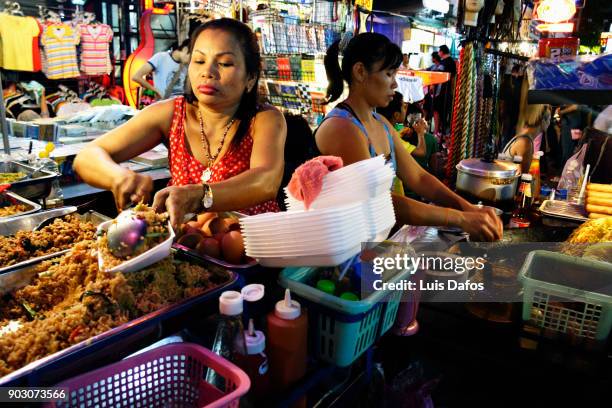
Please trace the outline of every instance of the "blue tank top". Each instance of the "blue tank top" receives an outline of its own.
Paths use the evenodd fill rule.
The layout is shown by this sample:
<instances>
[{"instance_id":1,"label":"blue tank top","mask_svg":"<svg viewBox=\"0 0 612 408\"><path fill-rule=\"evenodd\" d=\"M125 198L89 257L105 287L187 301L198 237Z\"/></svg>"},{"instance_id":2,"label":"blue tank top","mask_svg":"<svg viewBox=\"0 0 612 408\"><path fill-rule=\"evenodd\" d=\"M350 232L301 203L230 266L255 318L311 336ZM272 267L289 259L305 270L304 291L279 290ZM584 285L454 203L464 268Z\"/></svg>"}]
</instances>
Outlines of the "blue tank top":
<instances>
[{"instance_id":1,"label":"blue tank top","mask_svg":"<svg viewBox=\"0 0 612 408\"><path fill-rule=\"evenodd\" d=\"M367 141L369 148L370 155L372 158L378 155L375 151L374 147L371 143L364 125L361 122L349 109L338 107L336 107L326 115L325 119L335 117L347 119L349 120L360 129ZM391 162L394 171L397 171L397 166L394 143L393 140L393 135L387 124L383 121L378 113L373 112L372 114L376 120L382 123L385 129L390 147L390 154L386 161Z\"/></svg>"}]
</instances>

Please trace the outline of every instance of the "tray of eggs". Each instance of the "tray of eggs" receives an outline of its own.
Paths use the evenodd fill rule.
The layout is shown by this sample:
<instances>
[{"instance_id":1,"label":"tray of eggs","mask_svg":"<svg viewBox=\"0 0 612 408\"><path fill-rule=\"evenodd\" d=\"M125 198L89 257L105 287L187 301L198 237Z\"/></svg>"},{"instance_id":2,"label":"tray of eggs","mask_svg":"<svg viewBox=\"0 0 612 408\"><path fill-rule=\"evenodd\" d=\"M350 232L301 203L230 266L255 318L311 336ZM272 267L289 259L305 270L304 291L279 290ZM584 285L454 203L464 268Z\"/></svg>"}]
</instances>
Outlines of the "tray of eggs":
<instances>
[{"instance_id":1,"label":"tray of eggs","mask_svg":"<svg viewBox=\"0 0 612 408\"><path fill-rule=\"evenodd\" d=\"M244 215L234 212L207 212L198 215L193 219L182 225L179 237L175 246L188 251L224 267L231 269L246 269L257 265L256 259L246 257L243 238L240 230L239 219Z\"/></svg>"}]
</instances>

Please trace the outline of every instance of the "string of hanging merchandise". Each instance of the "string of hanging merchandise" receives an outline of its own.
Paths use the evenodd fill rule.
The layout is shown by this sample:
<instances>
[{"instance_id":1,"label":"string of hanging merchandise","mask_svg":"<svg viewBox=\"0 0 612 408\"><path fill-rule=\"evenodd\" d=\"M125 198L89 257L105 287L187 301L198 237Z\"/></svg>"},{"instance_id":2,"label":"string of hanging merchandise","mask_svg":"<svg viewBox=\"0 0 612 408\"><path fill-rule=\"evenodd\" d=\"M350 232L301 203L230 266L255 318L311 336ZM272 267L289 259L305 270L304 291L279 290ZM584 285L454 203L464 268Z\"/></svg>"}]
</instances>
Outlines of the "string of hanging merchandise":
<instances>
[{"instance_id":1,"label":"string of hanging merchandise","mask_svg":"<svg viewBox=\"0 0 612 408\"><path fill-rule=\"evenodd\" d=\"M474 138L473 147L470 153L470 156L475 157L481 157L482 148L484 144L484 139L487 132L487 105L490 98L484 98L484 78L477 78L477 108L476 112L477 116L476 123L476 133Z\"/></svg>"},{"instance_id":2,"label":"string of hanging merchandise","mask_svg":"<svg viewBox=\"0 0 612 408\"><path fill-rule=\"evenodd\" d=\"M453 183L456 175L456 166L462 159L467 157L468 153L468 146L469 138L474 136L475 128L474 116L476 111L476 68L474 48L473 43L467 43L462 50L460 54L460 66L457 78L451 132L451 144L446 171L447 179L447 183Z\"/></svg>"},{"instance_id":3,"label":"string of hanging merchandise","mask_svg":"<svg viewBox=\"0 0 612 408\"><path fill-rule=\"evenodd\" d=\"M466 102L467 111L465 117L462 135L461 151L460 152L459 161L468 156L468 147L473 141L475 129L474 123L476 106L475 105L476 100L475 99L476 92L475 87L476 79L474 74L475 70L475 57L473 49L473 43L469 43L467 46L468 68L467 75L468 80L466 94Z\"/></svg>"},{"instance_id":4,"label":"string of hanging merchandise","mask_svg":"<svg viewBox=\"0 0 612 408\"><path fill-rule=\"evenodd\" d=\"M470 88L473 92L470 99L469 111L468 115L469 121L469 127L467 131L466 142L466 148L463 153L464 158L473 156L475 141L477 136L478 124L477 117L478 119L478 103L479 93L478 84L479 80L476 75L470 75ZM475 66L470 68L471 71L475 71L476 65L475 53L474 55L474 59L469 62Z\"/></svg>"},{"instance_id":5,"label":"string of hanging merchandise","mask_svg":"<svg viewBox=\"0 0 612 408\"><path fill-rule=\"evenodd\" d=\"M447 183L451 183L453 171L452 169L460 142L460 136L459 132L461 117L463 111L460 107L460 103L465 97L465 86L461 83L464 79L463 72L466 68L465 52L465 48L462 48L460 52L458 70L455 88L451 127L451 137L449 145L449 152L446 170Z\"/></svg>"}]
</instances>

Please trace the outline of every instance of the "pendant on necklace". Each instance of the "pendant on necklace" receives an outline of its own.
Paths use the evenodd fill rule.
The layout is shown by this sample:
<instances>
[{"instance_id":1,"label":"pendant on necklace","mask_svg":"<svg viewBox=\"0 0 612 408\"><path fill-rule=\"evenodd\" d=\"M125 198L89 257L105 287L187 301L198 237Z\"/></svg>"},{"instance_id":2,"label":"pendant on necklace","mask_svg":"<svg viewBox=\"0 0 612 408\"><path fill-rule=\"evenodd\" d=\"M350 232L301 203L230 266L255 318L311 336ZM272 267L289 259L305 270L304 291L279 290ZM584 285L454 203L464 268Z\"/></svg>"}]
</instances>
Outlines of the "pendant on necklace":
<instances>
[{"instance_id":1,"label":"pendant on necklace","mask_svg":"<svg viewBox=\"0 0 612 408\"><path fill-rule=\"evenodd\" d=\"M201 179L202 183L207 183L210 179L212 175L210 168L207 168L202 174Z\"/></svg>"}]
</instances>

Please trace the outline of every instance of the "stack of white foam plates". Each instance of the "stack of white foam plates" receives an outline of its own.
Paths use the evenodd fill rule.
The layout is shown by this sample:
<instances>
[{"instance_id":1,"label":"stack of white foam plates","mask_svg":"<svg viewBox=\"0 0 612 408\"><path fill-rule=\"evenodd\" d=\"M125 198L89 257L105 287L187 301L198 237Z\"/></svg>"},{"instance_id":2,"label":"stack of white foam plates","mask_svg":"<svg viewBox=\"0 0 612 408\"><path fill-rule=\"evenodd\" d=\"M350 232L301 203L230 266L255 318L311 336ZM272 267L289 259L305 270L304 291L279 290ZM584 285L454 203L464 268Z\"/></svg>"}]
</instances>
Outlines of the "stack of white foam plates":
<instances>
[{"instance_id":1,"label":"stack of white foam plates","mask_svg":"<svg viewBox=\"0 0 612 408\"><path fill-rule=\"evenodd\" d=\"M370 231L365 222L365 212L362 203L353 203L343 206L317 211L299 211L263 214L240 219L241 228L247 255L256 259L264 266L276 267L293 266L332 266L337 265L347 260L360 251L362 242L367 241L370 236Z\"/></svg>"},{"instance_id":2,"label":"stack of white foam plates","mask_svg":"<svg viewBox=\"0 0 612 408\"><path fill-rule=\"evenodd\" d=\"M369 228L370 241L377 242L383 241L387 238L389 233L395 224L395 216L392 199L390 192L387 192L368 200L364 203L364 207L366 223Z\"/></svg>"},{"instance_id":3,"label":"stack of white foam plates","mask_svg":"<svg viewBox=\"0 0 612 408\"><path fill-rule=\"evenodd\" d=\"M390 190L394 176L391 166L385 164L383 156L358 162L329 173L323 179L322 190L313 202L309 210L305 210L303 203L290 195L286 189L288 212L281 213L268 213L240 219L247 255L256 259L261 265L273 267L296 266L336 266L360 252L362 243L367 242L379 242L386 239L395 222L395 217Z\"/></svg>"},{"instance_id":4,"label":"stack of white foam plates","mask_svg":"<svg viewBox=\"0 0 612 408\"><path fill-rule=\"evenodd\" d=\"M390 164L385 164L382 155L374 158L358 162L329 173L324 177L321 192L311 204L309 209L320 209L333 207L356 201L363 201L370 197L375 197L389 191L393 182L394 172ZM304 203L291 195L287 188L285 188L286 204L289 211L305 209Z\"/></svg>"}]
</instances>

